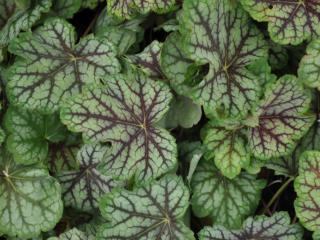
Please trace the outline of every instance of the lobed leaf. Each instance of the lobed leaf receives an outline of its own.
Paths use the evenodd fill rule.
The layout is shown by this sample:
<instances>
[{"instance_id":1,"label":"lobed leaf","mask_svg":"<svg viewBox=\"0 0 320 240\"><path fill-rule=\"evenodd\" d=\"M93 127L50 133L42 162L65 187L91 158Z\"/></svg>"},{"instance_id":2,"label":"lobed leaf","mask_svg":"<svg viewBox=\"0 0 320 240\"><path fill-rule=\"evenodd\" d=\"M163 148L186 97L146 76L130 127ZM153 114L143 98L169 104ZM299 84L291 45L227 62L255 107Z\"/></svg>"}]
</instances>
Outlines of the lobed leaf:
<instances>
[{"instance_id":1,"label":"lobed leaf","mask_svg":"<svg viewBox=\"0 0 320 240\"><path fill-rule=\"evenodd\" d=\"M319 65L320 57L320 40L313 40L308 46L306 51L306 55L302 58L300 63L299 65L298 74L301 81L309 87L316 88L320 89L320 72L319 74L320 68L320 63Z\"/></svg>"},{"instance_id":2,"label":"lobed leaf","mask_svg":"<svg viewBox=\"0 0 320 240\"><path fill-rule=\"evenodd\" d=\"M14 0L0 0L0 6L9 6L3 4L7 4L11 2L9 13L7 16L11 16L5 20L5 25L3 25L4 21L2 23L2 28L0 25L0 48L7 46L21 31L26 31L30 30L33 25L38 21L43 13L47 13L50 9L52 2L51 0L33 0L31 4L25 8L21 9L16 9L13 5ZM15 10L14 12L13 14L13 10Z\"/></svg>"},{"instance_id":3,"label":"lobed leaf","mask_svg":"<svg viewBox=\"0 0 320 240\"><path fill-rule=\"evenodd\" d=\"M295 77L290 75L286 75L270 86L265 93L265 97L260 103L258 108L254 111L258 117L258 118L251 122L245 123L252 126L248 132L249 145L254 156L260 159L268 159L272 157L277 157L288 154L292 152L297 142L306 132L314 121L314 116L307 113L311 101L310 94L301 87Z\"/></svg>"},{"instance_id":4,"label":"lobed leaf","mask_svg":"<svg viewBox=\"0 0 320 240\"><path fill-rule=\"evenodd\" d=\"M107 195L102 199L100 207L102 214L109 222L103 225L98 233L97 239L143 239L154 240L158 239L167 240L173 240L180 239L191 240L195 239L192 231L183 224L183 217L188 207L189 192L186 186L184 186L182 179L172 175L168 175L156 182L151 182L132 191L123 190L114 192Z\"/></svg>"},{"instance_id":5,"label":"lobed leaf","mask_svg":"<svg viewBox=\"0 0 320 240\"><path fill-rule=\"evenodd\" d=\"M199 83L195 83L192 87L192 95L194 100L205 106L205 110L210 117L213 115L222 118L239 118L245 116L250 109L254 106L260 94L260 85L257 77L246 68L251 64L263 57L267 57L267 46L262 35L252 22L249 17L239 4L238 5L230 4L229 1L219 0L213 2L209 0L184 0L181 26L182 24L183 41L185 49L191 59L202 65L209 64L209 69L208 73Z\"/></svg>"},{"instance_id":6,"label":"lobed leaf","mask_svg":"<svg viewBox=\"0 0 320 240\"><path fill-rule=\"evenodd\" d=\"M282 44L291 44L296 45L307 39L319 37L320 31L319 25L320 21L320 7L317 0L302 0L304 1L296 0L241 0L241 2L244 7L251 15L255 20L259 21L268 22L268 29L271 39L276 42Z\"/></svg>"},{"instance_id":7,"label":"lobed leaf","mask_svg":"<svg viewBox=\"0 0 320 240\"><path fill-rule=\"evenodd\" d=\"M108 148L97 144L93 145L84 145L79 151L77 155L77 159L79 163L79 170L69 171L63 171L57 175L57 177L62 187L62 195L66 206L70 206L83 211L91 211L97 209L100 198L106 193L110 192L115 187L120 184L115 181L106 173L100 173L97 169L98 164L103 161L104 155Z\"/></svg>"},{"instance_id":8,"label":"lobed leaf","mask_svg":"<svg viewBox=\"0 0 320 240\"><path fill-rule=\"evenodd\" d=\"M163 13L168 12L173 10L175 5L175 1L173 0L110 0L108 3L108 8L110 12L111 12L118 17L123 18L131 18L138 12L142 14L146 14L152 11L159 13Z\"/></svg>"},{"instance_id":9,"label":"lobed leaf","mask_svg":"<svg viewBox=\"0 0 320 240\"><path fill-rule=\"evenodd\" d=\"M320 228L320 164L320 152L316 151L306 151L299 159L299 176L295 179L294 186L296 192L298 196L294 203L296 214L302 224L306 228L311 231L318 231Z\"/></svg>"},{"instance_id":10,"label":"lobed leaf","mask_svg":"<svg viewBox=\"0 0 320 240\"><path fill-rule=\"evenodd\" d=\"M98 141L103 142L110 141L112 145L111 149L107 152L105 160L101 165L102 171L109 171L118 178L124 179L128 179L134 176L139 180L144 180L158 177L174 168L176 164L177 153L177 149L174 138L165 130L155 125L162 117L168 109L172 97L169 88L164 83L151 81L141 72L136 71L126 75L118 75L105 80L105 86L93 86L83 93L77 96L70 101L65 103L61 113L62 121L72 130L78 132L83 132L84 136L92 141Z\"/></svg>"},{"instance_id":11,"label":"lobed leaf","mask_svg":"<svg viewBox=\"0 0 320 240\"><path fill-rule=\"evenodd\" d=\"M101 40L95 38L91 35L81 39L79 43L75 46L75 30L70 24L63 20L59 19L52 19L32 33L26 33L22 34L10 44L9 51L21 57L9 68L7 91L10 101L15 104L22 105L29 109L34 109L48 113L57 111L62 101L73 95L82 91L85 84L98 83L101 77L119 72L120 67L115 55L113 47L109 44Z\"/></svg>"},{"instance_id":12,"label":"lobed leaf","mask_svg":"<svg viewBox=\"0 0 320 240\"><path fill-rule=\"evenodd\" d=\"M241 135L239 129L228 129L217 124L212 121L205 126L203 130L203 143L206 147L206 151L205 156L210 159L214 159L215 164L220 171L221 171L223 175L231 179L235 177L241 173L241 169L249 165L250 161L250 153L246 145L246 141Z\"/></svg>"},{"instance_id":13,"label":"lobed leaf","mask_svg":"<svg viewBox=\"0 0 320 240\"><path fill-rule=\"evenodd\" d=\"M5 115L4 121L5 127L9 134L7 140L7 150L12 154L15 161L21 164L27 164L38 163L46 159L48 155L49 142L57 142L63 140L66 135L66 129L60 122L58 116L54 115L42 115L19 108L9 107Z\"/></svg>"},{"instance_id":14,"label":"lobed leaf","mask_svg":"<svg viewBox=\"0 0 320 240\"><path fill-rule=\"evenodd\" d=\"M32 165L26 166L16 165L10 160L4 164L3 160L0 164L0 228L0 232L12 237L17 236L21 238L27 238L36 237L43 231L48 231L52 229L61 218L63 210L63 204L61 200L61 190L57 181L44 169Z\"/></svg>"},{"instance_id":15,"label":"lobed leaf","mask_svg":"<svg viewBox=\"0 0 320 240\"><path fill-rule=\"evenodd\" d=\"M239 175L238 177L231 180L221 175L218 169L209 161L200 161L192 178L191 184L193 195L191 201L194 214L198 217L204 217L209 216L213 220L215 224L220 224L232 228L236 228L241 226L243 220L248 216L254 212L259 203L262 189L266 186L265 180L257 180L255 176L244 172Z\"/></svg>"},{"instance_id":16,"label":"lobed leaf","mask_svg":"<svg viewBox=\"0 0 320 240\"><path fill-rule=\"evenodd\" d=\"M299 225L295 224L290 225L290 219L289 215L285 212L279 212L270 217L263 216L259 216L254 218L250 216L243 224L243 228L240 230L230 230L222 226L205 227L204 229L200 231L199 236L199 240L239 240L248 239L279 240L298 240L302 239L303 235L303 231Z\"/></svg>"}]
</instances>

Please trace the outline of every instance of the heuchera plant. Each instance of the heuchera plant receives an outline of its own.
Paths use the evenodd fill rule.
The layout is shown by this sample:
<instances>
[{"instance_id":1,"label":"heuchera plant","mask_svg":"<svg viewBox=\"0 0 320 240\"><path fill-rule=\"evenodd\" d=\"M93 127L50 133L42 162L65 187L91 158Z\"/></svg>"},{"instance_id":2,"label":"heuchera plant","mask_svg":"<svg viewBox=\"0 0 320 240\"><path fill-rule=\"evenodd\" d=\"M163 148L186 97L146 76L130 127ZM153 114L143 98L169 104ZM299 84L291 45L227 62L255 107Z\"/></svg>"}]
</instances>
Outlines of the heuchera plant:
<instances>
[{"instance_id":1,"label":"heuchera plant","mask_svg":"<svg viewBox=\"0 0 320 240\"><path fill-rule=\"evenodd\" d=\"M33 239L38 240L240 240L260 239L285 240L320 239L320 0L0 0L0 82L1 86L0 137L0 239L17 240Z\"/></svg>"}]
</instances>

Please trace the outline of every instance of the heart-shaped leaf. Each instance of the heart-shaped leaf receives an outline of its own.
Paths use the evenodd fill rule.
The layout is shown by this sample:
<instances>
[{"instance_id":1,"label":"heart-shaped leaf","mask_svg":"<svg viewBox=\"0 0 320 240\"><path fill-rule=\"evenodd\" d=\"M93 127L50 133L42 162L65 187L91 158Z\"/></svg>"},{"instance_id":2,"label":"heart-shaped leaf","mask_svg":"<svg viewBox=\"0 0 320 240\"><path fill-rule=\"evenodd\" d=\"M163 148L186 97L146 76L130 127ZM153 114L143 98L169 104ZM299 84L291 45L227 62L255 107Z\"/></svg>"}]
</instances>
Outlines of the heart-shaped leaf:
<instances>
[{"instance_id":1,"label":"heart-shaped leaf","mask_svg":"<svg viewBox=\"0 0 320 240\"><path fill-rule=\"evenodd\" d=\"M266 183L262 180L257 180L255 176L247 173L241 173L238 177L231 180L222 176L218 169L216 169L213 163L209 161L203 161L203 159L197 167L192 179L191 183L193 195L191 201L194 214L199 217L209 216L213 220L215 224L221 224L227 227L233 228L240 227L245 218L254 212L259 203L262 189L265 187Z\"/></svg>"},{"instance_id":2,"label":"heart-shaped leaf","mask_svg":"<svg viewBox=\"0 0 320 240\"><path fill-rule=\"evenodd\" d=\"M33 165L29 166L19 166L14 164L12 160L6 160L6 163L1 159L0 164L0 232L12 237L17 236L25 239L38 236L43 231L48 231L52 229L61 218L63 209L63 204L61 200L61 190L58 183L45 169L39 168Z\"/></svg>"},{"instance_id":3,"label":"heart-shaped leaf","mask_svg":"<svg viewBox=\"0 0 320 240\"><path fill-rule=\"evenodd\" d=\"M320 152L316 151L307 151L300 157L299 162L299 176L295 179L294 186L296 192L298 196L294 203L297 216L302 224L311 231L316 231L320 229Z\"/></svg>"},{"instance_id":4,"label":"heart-shaped leaf","mask_svg":"<svg viewBox=\"0 0 320 240\"><path fill-rule=\"evenodd\" d=\"M146 14L151 11L153 11L159 13L164 13L170 11L174 9L175 1L173 0L110 0L108 3L108 8L110 12L121 18L129 18L133 17L136 13Z\"/></svg>"},{"instance_id":5,"label":"heart-shaped leaf","mask_svg":"<svg viewBox=\"0 0 320 240\"><path fill-rule=\"evenodd\" d=\"M204 229L200 231L199 236L199 240L245 240L252 239L275 240L301 240L303 236L303 231L300 226L296 224L290 226L290 219L289 215L285 212L277 212L272 217L260 216L254 218L252 217L248 218L243 224L242 230L230 230L222 226L205 227Z\"/></svg>"},{"instance_id":6,"label":"heart-shaped leaf","mask_svg":"<svg viewBox=\"0 0 320 240\"><path fill-rule=\"evenodd\" d=\"M305 91L294 76L290 75L286 75L279 79L276 83L269 86L265 93L265 97L254 112L257 117L253 117L253 121L245 123L252 126L248 132L249 145L254 156L260 159L268 159L272 157L277 157L288 154L293 151L297 142L306 132L312 124L314 120L314 116L307 113L311 99L309 92Z\"/></svg>"},{"instance_id":7,"label":"heart-shaped leaf","mask_svg":"<svg viewBox=\"0 0 320 240\"><path fill-rule=\"evenodd\" d=\"M9 68L8 79L7 92L11 101L15 104L22 105L26 108L37 110L50 113L58 110L62 100L67 98L74 94L82 91L84 85L98 82L100 78L106 75L119 72L120 67L115 55L113 47L109 44L101 40L96 39L91 35L81 39L79 43L75 46L75 30L70 24L63 20L59 19L51 19L42 26L32 33L26 33L22 34L10 44L9 50L16 55L22 57Z\"/></svg>"},{"instance_id":8,"label":"heart-shaped leaf","mask_svg":"<svg viewBox=\"0 0 320 240\"><path fill-rule=\"evenodd\" d=\"M59 173L57 177L62 187L63 195L64 202L66 206L70 206L78 209L84 211L91 211L98 208L98 203L101 197L106 193L110 192L112 188L113 188L119 184L106 174L100 173L97 169L98 164L102 161L105 153L108 147L104 147L98 144L94 145L84 145L80 150L77 155L77 159L79 163L79 170L75 171L64 171Z\"/></svg>"},{"instance_id":9,"label":"heart-shaped leaf","mask_svg":"<svg viewBox=\"0 0 320 240\"><path fill-rule=\"evenodd\" d=\"M318 0L240 0L245 9L250 13L252 17L258 21L268 22L268 31L273 41L283 44L291 44L296 45L302 42L302 41L311 37L316 37L320 35L320 30L319 26L320 22L320 9Z\"/></svg>"},{"instance_id":10,"label":"heart-shaped leaf","mask_svg":"<svg viewBox=\"0 0 320 240\"><path fill-rule=\"evenodd\" d=\"M108 152L102 166L103 171L109 171L119 178L130 179L133 175L140 180L145 180L149 178L155 178L173 169L176 164L177 152L175 140L167 131L154 125L163 117L168 108L172 97L169 87L162 82L155 82L147 78L143 73L136 71L132 71L129 75L118 75L105 80L105 86L93 86L86 91L66 103L62 110L61 117L63 122L72 130L78 132L83 132L85 137L93 141L98 141L102 142L111 141L112 147Z\"/></svg>"},{"instance_id":11,"label":"heart-shaped leaf","mask_svg":"<svg viewBox=\"0 0 320 240\"><path fill-rule=\"evenodd\" d=\"M184 0L182 19L181 23L184 41L189 57L194 60L199 64L209 64L209 72L200 83L196 83L192 90L192 95L194 99L204 106L206 111L209 115L214 115L220 117L232 118L245 116L249 110L253 107L260 95L260 86L258 78L246 68L246 67L262 57L267 57L267 48L263 36L251 21L247 13L243 10L239 4L236 6L224 0L218 0L213 2L210 0Z\"/></svg>"},{"instance_id":12,"label":"heart-shaped leaf","mask_svg":"<svg viewBox=\"0 0 320 240\"><path fill-rule=\"evenodd\" d=\"M157 182L151 182L144 186L138 188L131 192L126 190L117 191L107 195L102 199L100 208L103 215L109 222L101 226L97 239L142 239L155 240L160 238L163 240L174 240L178 239L191 240L195 239L192 231L184 225L183 220L184 215L188 207L189 196L189 192L187 188L183 183L182 179L175 176L168 175Z\"/></svg>"},{"instance_id":13,"label":"heart-shaped leaf","mask_svg":"<svg viewBox=\"0 0 320 240\"><path fill-rule=\"evenodd\" d=\"M6 112L4 121L5 127L9 134L7 140L7 149L12 154L15 161L22 164L30 164L40 162L46 159L48 155L49 142L57 142L62 140L65 138L67 129L61 124L58 115L42 115L19 108L11 107Z\"/></svg>"}]
</instances>

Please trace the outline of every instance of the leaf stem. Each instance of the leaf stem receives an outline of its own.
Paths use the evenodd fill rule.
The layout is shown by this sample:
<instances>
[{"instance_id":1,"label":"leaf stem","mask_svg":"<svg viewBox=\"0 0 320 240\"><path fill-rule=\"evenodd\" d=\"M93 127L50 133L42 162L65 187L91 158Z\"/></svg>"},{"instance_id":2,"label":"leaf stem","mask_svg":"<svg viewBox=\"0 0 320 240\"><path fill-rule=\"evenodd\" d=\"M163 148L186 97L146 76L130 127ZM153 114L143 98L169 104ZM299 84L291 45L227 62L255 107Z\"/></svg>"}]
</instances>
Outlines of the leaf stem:
<instances>
[{"instance_id":1,"label":"leaf stem","mask_svg":"<svg viewBox=\"0 0 320 240\"><path fill-rule=\"evenodd\" d=\"M265 214L267 211L280 196L287 187L295 178L295 177L291 176L293 177L288 178L287 180L278 190L273 196L266 206L265 207L262 213Z\"/></svg>"}]
</instances>

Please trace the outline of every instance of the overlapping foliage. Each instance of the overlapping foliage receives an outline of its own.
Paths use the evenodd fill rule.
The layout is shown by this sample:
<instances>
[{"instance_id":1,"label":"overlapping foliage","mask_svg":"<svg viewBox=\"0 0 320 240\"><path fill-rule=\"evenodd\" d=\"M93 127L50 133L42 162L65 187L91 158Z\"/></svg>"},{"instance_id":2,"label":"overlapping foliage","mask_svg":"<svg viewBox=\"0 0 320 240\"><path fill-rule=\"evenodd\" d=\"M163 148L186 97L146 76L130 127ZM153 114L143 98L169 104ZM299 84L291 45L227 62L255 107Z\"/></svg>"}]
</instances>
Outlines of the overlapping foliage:
<instances>
[{"instance_id":1,"label":"overlapping foliage","mask_svg":"<svg viewBox=\"0 0 320 240\"><path fill-rule=\"evenodd\" d=\"M95 239L126 240L226 240L261 239L284 240L320 239L320 40L320 2L315 0L52 0L0 0L0 77L1 81L0 176L0 238L9 239L91 240Z\"/></svg>"}]
</instances>

